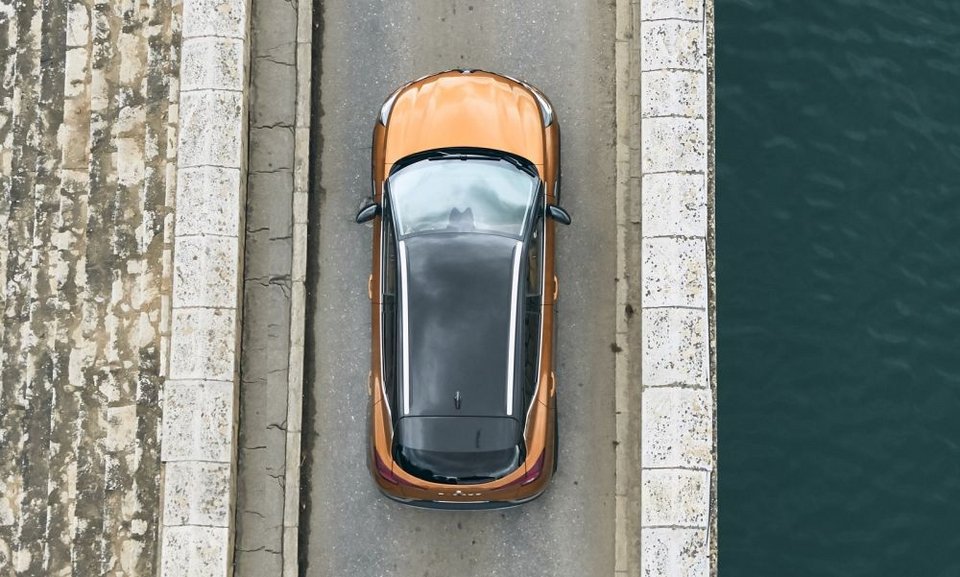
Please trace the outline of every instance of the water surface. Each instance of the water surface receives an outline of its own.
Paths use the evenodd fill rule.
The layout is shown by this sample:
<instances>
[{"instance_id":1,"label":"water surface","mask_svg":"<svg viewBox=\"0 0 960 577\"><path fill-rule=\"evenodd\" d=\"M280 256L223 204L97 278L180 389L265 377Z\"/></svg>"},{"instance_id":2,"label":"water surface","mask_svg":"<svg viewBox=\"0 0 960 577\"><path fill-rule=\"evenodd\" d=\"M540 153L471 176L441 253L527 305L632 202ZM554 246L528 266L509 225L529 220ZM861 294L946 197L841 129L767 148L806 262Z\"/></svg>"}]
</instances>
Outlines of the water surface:
<instances>
[{"instance_id":1,"label":"water surface","mask_svg":"<svg viewBox=\"0 0 960 577\"><path fill-rule=\"evenodd\" d=\"M960 576L960 1L884 0L717 0L717 194L720 495L720 571L723 576Z\"/></svg>"}]
</instances>

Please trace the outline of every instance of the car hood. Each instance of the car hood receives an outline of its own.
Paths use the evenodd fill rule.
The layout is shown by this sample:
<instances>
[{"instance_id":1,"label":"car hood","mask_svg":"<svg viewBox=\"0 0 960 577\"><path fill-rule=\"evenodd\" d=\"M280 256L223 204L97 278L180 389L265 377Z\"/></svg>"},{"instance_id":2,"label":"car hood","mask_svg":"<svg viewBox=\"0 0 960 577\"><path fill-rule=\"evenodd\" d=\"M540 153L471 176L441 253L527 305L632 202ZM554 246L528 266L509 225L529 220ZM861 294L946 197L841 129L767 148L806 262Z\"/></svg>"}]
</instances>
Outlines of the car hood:
<instances>
[{"instance_id":1,"label":"car hood","mask_svg":"<svg viewBox=\"0 0 960 577\"><path fill-rule=\"evenodd\" d=\"M520 84L483 72L464 73L453 71L416 82L403 89L394 102L387 125L385 162L387 174L394 162L411 154L427 150L457 147L485 148L513 153L529 160L542 170L544 149L544 130L538 104L529 91Z\"/></svg>"}]
</instances>

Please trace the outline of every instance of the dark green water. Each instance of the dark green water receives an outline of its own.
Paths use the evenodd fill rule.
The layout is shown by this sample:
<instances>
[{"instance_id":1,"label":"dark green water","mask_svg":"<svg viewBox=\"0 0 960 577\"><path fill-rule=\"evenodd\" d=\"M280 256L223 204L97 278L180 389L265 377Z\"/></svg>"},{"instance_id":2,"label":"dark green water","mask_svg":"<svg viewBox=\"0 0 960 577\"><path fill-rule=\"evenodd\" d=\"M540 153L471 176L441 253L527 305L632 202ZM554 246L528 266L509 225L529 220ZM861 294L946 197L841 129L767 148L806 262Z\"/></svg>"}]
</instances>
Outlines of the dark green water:
<instances>
[{"instance_id":1,"label":"dark green water","mask_svg":"<svg viewBox=\"0 0 960 577\"><path fill-rule=\"evenodd\" d=\"M716 0L717 48L717 158L720 570L723 577L860 576L960 576L960 0Z\"/></svg>"}]
</instances>

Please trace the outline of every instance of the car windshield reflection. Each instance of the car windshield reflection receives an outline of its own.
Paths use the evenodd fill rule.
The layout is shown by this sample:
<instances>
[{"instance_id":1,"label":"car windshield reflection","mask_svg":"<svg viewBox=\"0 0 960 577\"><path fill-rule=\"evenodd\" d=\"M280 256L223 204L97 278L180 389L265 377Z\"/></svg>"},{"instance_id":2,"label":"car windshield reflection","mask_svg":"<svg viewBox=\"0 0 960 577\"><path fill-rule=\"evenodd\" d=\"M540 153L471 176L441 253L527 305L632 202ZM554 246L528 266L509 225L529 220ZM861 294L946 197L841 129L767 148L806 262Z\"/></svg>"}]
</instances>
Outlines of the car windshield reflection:
<instances>
[{"instance_id":1,"label":"car windshield reflection","mask_svg":"<svg viewBox=\"0 0 960 577\"><path fill-rule=\"evenodd\" d=\"M397 171L389 178L389 187L397 229L401 237L430 232L471 232L500 234L520 239L534 202L539 180L508 162L492 158L467 160L451 159L432 159L416 162Z\"/></svg>"}]
</instances>

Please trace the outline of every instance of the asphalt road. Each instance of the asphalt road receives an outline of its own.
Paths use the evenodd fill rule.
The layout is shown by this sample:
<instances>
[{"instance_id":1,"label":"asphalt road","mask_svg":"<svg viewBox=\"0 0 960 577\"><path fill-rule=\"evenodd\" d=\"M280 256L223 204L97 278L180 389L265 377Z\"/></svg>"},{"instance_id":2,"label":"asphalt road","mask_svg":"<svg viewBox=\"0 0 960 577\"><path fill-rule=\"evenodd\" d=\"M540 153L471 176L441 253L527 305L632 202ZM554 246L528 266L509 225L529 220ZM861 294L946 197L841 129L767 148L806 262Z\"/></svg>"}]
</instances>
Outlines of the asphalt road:
<instances>
[{"instance_id":1,"label":"asphalt road","mask_svg":"<svg viewBox=\"0 0 960 577\"><path fill-rule=\"evenodd\" d=\"M317 8L322 11L322 58L315 59L314 84L321 108L312 120L321 127L315 145L310 248L304 426L305 460L300 570L310 577L369 576L574 576L613 575L614 554L614 367L615 231L614 3L610 0L406 0L324 0ZM560 277L558 386L561 439L560 472L543 498L518 508L489 512L437 512L409 509L381 497L370 479L365 464L369 319L366 283L370 262L371 228L352 223L354 214L370 191L370 141L373 120L383 99L398 85L429 73L456 67L481 68L520 77L540 87L553 101L562 126L563 204L573 214L574 225L558 229L558 264Z\"/></svg>"}]
</instances>

